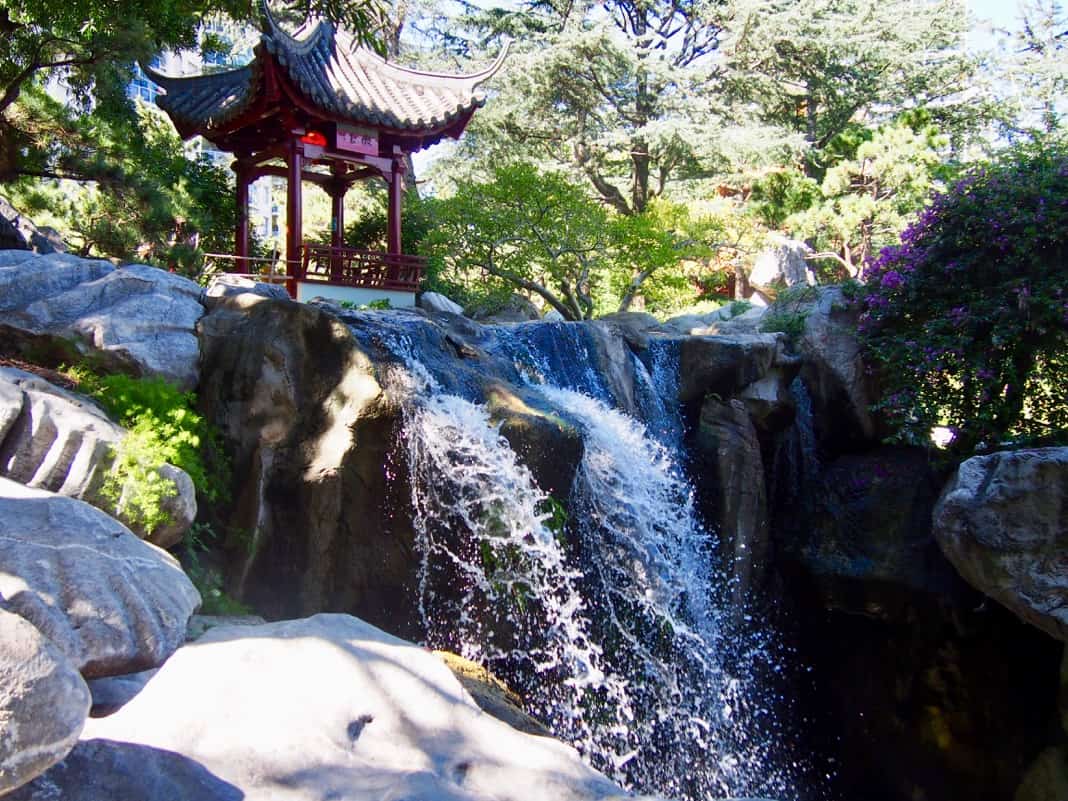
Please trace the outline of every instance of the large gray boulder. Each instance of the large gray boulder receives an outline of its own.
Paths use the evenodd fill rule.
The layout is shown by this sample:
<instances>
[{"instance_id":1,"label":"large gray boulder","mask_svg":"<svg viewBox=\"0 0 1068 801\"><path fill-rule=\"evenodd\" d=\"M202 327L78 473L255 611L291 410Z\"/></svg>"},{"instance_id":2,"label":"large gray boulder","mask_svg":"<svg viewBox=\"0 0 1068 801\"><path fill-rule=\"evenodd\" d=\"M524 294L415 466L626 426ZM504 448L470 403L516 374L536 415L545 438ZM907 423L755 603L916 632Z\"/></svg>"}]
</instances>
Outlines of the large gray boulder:
<instances>
[{"instance_id":1,"label":"large gray boulder","mask_svg":"<svg viewBox=\"0 0 1068 801\"><path fill-rule=\"evenodd\" d=\"M767 334L747 335L741 334L732 336L693 336L682 339L680 350L678 400L683 403L701 399L709 392L725 397L733 396L749 385L762 379L770 373L774 367L785 364L788 360L785 354L785 341L780 334Z\"/></svg>"},{"instance_id":2,"label":"large gray boulder","mask_svg":"<svg viewBox=\"0 0 1068 801\"><path fill-rule=\"evenodd\" d=\"M205 291L205 298L210 299L229 297L240 294L248 294L288 301L290 297L283 284L256 281L246 276L227 273L221 273L212 278Z\"/></svg>"},{"instance_id":3,"label":"large gray boulder","mask_svg":"<svg viewBox=\"0 0 1068 801\"><path fill-rule=\"evenodd\" d=\"M423 292L418 299L418 306L422 309L429 312L444 312L458 315L463 314L463 307L453 301L443 294L435 292Z\"/></svg>"},{"instance_id":4,"label":"large gray boulder","mask_svg":"<svg viewBox=\"0 0 1068 801\"><path fill-rule=\"evenodd\" d=\"M732 302L710 312L702 314L685 314L670 318L660 325L660 330L669 334L702 336L713 335L752 334L758 333L761 320L767 309L744 302Z\"/></svg>"},{"instance_id":5,"label":"large gray boulder","mask_svg":"<svg viewBox=\"0 0 1068 801\"><path fill-rule=\"evenodd\" d=\"M0 478L0 607L25 617L63 651L86 677L125 674L160 665L184 640L187 622L201 598L174 558L164 551L137 538L126 527L86 503Z\"/></svg>"},{"instance_id":6,"label":"large gray boulder","mask_svg":"<svg viewBox=\"0 0 1068 801\"><path fill-rule=\"evenodd\" d=\"M201 287L188 279L146 265L130 264L117 268L103 260L86 260L67 254L38 255L30 251L0 251L0 333L25 352L50 352L55 359L72 361L82 356L142 375L160 376L188 390L197 384L199 352L194 326L204 313Z\"/></svg>"},{"instance_id":7,"label":"large gray boulder","mask_svg":"<svg viewBox=\"0 0 1068 801\"><path fill-rule=\"evenodd\" d=\"M590 801L622 796L622 790L583 763L573 749L555 740L521 733L480 710L439 657L347 615L322 614L310 618L256 626L218 627L177 652L135 698L110 717L89 721L81 742L66 760L12 796L13 801L48 798L49 789L68 801L173 801L178 798L260 801L380 801L384 799L460 801Z\"/></svg>"},{"instance_id":8,"label":"large gray boulder","mask_svg":"<svg viewBox=\"0 0 1068 801\"><path fill-rule=\"evenodd\" d=\"M749 276L749 282L753 288L774 292L777 288L816 284L815 277L805 257L813 252L804 242L776 235L769 242L767 247L758 254Z\"/></svg>"},{"instance_id":9,"label":"large gray boulder","mask_svg":"<svg viewBox=\"0 0 1068 801\"><path fill-rule=\"evenodd\" d=\"M1008 608L1020 617L1061 641L1068 641L1068 565L1064 556L1068 549L1068 447L1059 447L995 453L965 460L945 489L934 512L934 533L944 553L969 583Z\"/></svg>"},{"instance_id":10,"label":"large gray boulder","mask_svg":"<svg viewBox=\"0 0 1068 801\"><path fill-rule=\"evenodd\" d=\"M20 212L5 198L0 195L0 250L7 249L29 250L41 253L65 252L67 249L59 233L53 228L36 226L33 221Z\"/></svg>"},{"instance_id":11,"label":"large gray boulder","mask_svg":"<svg viewBox=\"0 0 1068 801\"><path fill-rule=\"evenodd\" d=\"M0 609L0 795L20 786L46 770L65 756L76 743L89 710L90 696L85 682L66 656L30 623L19 616Z\"/></svg>"},{"instance_id":12,"label":"large gray boulder","mask_svg":"<svg viewBox=\"0 0 1068 801\"><path fill-rule=\"evenodd\" d=\"M111 421L103 411L87 398L59 387L32 373L12 368L0 368L0 475L26 485L83 500L112 515L115 503L104 495L102 488L114 454L127 434L126 430ZM162 507L170 519L148 532L139 522L119 514L120 519L142 537L161 547L169 547L180 541L196 517L197 509L195 489L189 476L179 468L166 464L158 470L173 486L173 494L162 501Z\"/></svg>"}]
</instances>

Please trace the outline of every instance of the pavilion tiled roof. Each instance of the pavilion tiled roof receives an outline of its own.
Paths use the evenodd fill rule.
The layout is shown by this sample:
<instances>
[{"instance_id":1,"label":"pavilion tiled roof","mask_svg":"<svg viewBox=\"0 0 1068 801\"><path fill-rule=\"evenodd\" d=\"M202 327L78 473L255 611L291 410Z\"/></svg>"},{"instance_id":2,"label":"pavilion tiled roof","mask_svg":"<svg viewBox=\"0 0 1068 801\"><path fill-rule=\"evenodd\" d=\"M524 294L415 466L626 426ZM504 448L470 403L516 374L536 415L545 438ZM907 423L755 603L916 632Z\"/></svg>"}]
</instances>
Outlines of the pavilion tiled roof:
<instances>
[{"instance_id":1,"label":"pavilion tiled roof","mask_svg":"<svg viewBox=\"0 0 1068 801\"><path fill-rule=\"evenodd\" d=\"M413 70L390 63L359 43L351 34L324 21L304 26L292 35L282 30L269 16L251 65L229 71L175 78L146 69L146 73L167 92L156 101L182 129L203 132L222 125L240 114L255 99L262 79L262 59L269 53L307 100L329 118L417 133L443 129L485 103L477 87L495 74L503 61L504 51L489 69L470 75L450 75Z\"/></svg>"}]
</instances>

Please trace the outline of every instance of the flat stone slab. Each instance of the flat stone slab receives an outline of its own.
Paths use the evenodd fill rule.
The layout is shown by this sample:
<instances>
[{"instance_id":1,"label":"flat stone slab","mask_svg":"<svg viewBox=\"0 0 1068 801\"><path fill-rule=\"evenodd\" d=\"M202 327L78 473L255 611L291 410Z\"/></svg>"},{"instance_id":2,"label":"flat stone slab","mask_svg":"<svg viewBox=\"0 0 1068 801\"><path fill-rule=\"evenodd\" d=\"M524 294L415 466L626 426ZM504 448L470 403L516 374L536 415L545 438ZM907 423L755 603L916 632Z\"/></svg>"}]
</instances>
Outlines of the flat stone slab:
<instances>
[{"instance_id":1,"label":"flat stone slab","mask_svg":"<svg viewBox=\"0 0 1068 801\"><path fill-rule=\"evenodd\" d=\"M110 717L90 720L80 744L67 759L12 797L15 801L44 800L43 786L57 788L62 798L89 801L104 797L85 794L85 784L112 788L133 782L140 795L125 790L107 798L158 801L243 798L247 801L380 801L384 799L432 801L602 801L625 796L618 786L583 763L573 749L555 740L521 733L480 710L439 657L348 615L324 614L305 619L254 626L219 626L177 652L135 698ZM203 796L186 789L197 781L203 788Z\"/></svg>"}]
</instances>

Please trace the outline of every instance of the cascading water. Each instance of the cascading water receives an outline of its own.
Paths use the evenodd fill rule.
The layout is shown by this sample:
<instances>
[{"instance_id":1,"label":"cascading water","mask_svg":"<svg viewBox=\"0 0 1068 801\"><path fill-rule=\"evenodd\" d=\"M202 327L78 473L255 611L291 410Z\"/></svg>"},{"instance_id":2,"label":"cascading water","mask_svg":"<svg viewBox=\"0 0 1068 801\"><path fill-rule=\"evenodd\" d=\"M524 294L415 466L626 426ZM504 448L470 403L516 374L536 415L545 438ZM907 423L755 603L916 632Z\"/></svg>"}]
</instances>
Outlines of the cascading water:
<instances>
[{"instance_id":1,"label":"cascading water","mask_svg":"<svg viewBox=\"0 0 1068 801\"><path fill-rule=\"evenodd\" d=\"M614 408L606 382L590 367L593 359L575 326L542 326L517 336L510 330L501 337L517 371L555 415L581 431L584 448L575 483L564 506L539 488L481 404L445 390L415 354L410 339L394 334L391 349L410 366L405 405L405 444L420 559L420 606L429 646L453 650L487 665L524 697L530 710L598 767L631 789L696 800L734 795L796 796L789 771L773 764L767 709L756 701L751 675L742 665L768 657L760 638L738 643L728 615L717 605L711 537L694 514L691 489L672 450L681 440L681 422L641 363L634 364L639 408L655 418L655 430ZM670 352L653 352L652 376L670 374Z\"/></svg>"}]
</instances>

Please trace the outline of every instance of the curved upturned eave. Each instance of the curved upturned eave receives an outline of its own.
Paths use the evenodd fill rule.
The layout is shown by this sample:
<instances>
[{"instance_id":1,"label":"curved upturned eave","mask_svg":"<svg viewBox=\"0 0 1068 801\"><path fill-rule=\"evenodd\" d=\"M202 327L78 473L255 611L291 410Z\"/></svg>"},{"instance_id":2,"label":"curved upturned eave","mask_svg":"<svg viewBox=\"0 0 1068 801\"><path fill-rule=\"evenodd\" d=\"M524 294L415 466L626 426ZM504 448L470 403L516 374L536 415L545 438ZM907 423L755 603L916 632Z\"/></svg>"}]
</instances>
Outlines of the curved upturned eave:
<instances>
[{"instance_id":1,"label":"curved upturned eave","mask_svg":"<svg viewBox=\"0 0 1068 801\"><path fill-rule=\"evenodd\" d=\"M391 63L366 48L357 45L350 35L341 33L329 22L319 22L299 39L283 30L268 16L262 44L284 70L286 75L311 105L321 109L325 115L349 122L369 124L411 133L428 132L446 128L483 105L486 99L475 90L499 70L507 54L507 43L490 67L474 74L458 76L409 69ZM461 102L443 105L428 115L402 117L383 106L396 105L398 98L395 91L399 86L421 97L428 91L439 91L462 96ZM382 101L377 108L356 100L347 92L339 93L327 81L330 74L344 76L351 87L371 96L378 94ZM370 62L371 69L365 71L378 77L377 85L366 79L361 62Z\"/></svg>"},{"instance_id":2,"label":"curved upturned eave","mask_svg":"<svg viewBox=\"0 0 1068 801\"><path fill-rule=\"evenodd\" d=\"M169 76L147 67L142 67L146 75L166 92L156 98L157 105L169 115L182 135L187 138L197 134L205 135L236 118L247 109L256 95L256 85L258 81L258 70L255 63L236 69L190 76Z\"/></svg>"}]
</instances>

